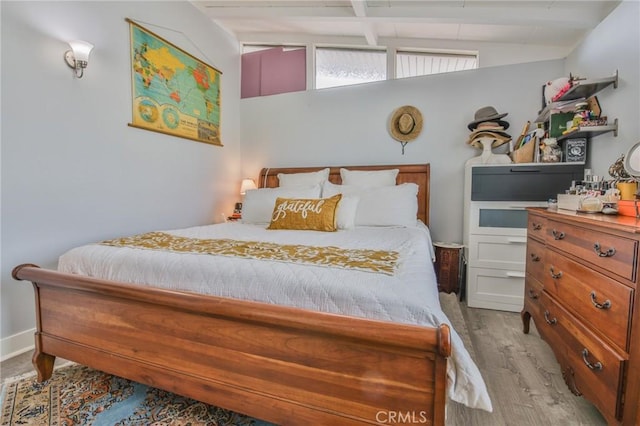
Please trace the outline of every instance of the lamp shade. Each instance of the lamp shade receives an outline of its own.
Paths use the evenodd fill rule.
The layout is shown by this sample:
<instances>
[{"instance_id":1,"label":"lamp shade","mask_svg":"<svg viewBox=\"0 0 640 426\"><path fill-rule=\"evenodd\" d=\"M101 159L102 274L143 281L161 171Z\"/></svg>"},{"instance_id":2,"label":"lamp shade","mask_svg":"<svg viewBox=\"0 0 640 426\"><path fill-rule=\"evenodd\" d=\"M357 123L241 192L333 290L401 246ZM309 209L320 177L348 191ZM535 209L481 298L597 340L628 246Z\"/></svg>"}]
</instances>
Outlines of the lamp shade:
<instances>
[{"instance_id":1,"label":"lamp shade","mask_svg":"<svg viewBox=\"0 0 640 426\"><path fill-rule=\"evenodd\" d=\"M254 180L252 179L246 178L242 180L240 192L241 195L245 195L245 194L247 190L256 189L257 187Z\"/></svg>"},{"instance_id":2,"label":"lamp shade","mask_svg":"<svg viewBox=\"0 0 640 426\"><path fill-rule=\"evenodd\" d=\"M91 52L94 46L90 43L84 41L78 40L69 41L69 45L71 46L76 61L81 61L88 62L90 52Z\"/></svg>"}]
</instances>

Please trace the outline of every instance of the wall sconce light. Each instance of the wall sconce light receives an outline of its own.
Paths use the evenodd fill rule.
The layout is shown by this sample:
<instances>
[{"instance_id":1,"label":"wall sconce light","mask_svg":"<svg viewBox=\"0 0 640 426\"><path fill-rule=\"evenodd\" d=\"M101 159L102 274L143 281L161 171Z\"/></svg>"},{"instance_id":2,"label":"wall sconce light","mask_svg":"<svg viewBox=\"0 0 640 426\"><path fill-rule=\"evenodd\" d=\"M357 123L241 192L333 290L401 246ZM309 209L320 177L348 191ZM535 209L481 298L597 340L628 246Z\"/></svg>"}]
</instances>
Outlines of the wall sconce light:
<instances>
[{"instance_id":1,"label":"wall sconce light","mask_svg":"<svg viewBox=\"0 0 640 426\"><path fill-rule=\"evenodd\" d=\"M244 179L243 179L241 184L240 195L245 195L247 190L256 189L257 189L257 187L254 180L252 179L246 178Z\"/></svg>"},{"instance_id":2,"label":"wall sconce light","mask_svg":"<svg viewBox=\"0 0 640 426\"><path fill-rule=\"evenodd\" d=\"M84 69L88 64L89 55L94 46L90 43L78 40L68 42L72 49L65 52L64 57L65 61L70 68L74 69L75 76L78 78L82 78Z\"/></svg>"}]
</instances>

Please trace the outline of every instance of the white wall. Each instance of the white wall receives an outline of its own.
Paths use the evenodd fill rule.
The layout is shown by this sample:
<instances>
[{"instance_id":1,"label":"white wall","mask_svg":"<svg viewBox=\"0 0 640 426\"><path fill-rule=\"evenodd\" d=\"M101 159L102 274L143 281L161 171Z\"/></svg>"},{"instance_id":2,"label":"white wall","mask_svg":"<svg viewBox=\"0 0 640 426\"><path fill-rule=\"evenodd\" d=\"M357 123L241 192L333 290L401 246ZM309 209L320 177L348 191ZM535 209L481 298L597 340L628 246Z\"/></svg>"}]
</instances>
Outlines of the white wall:
<instances>
[{"instance_id":1,"label":"white wall","mask_svg":"<svg viewBox=\"0 0 640 426\"><path fill-rule=\"evenodd\" d=\"M565 75L572 74L584 77L597 78L613 75L617 68L619 75L619 85L617 89L609 87L597 95L603 115L607 115L611 122L614 118L619 118L619 130L617 138L611 133L592 138L588 153L589 157L588 165L593 169L593 174L608 177L608 168L620 155L625 154L631 146L640 140L640 3L636 0L628 0L620 4L568 57L565 64Z\"/></svg>"},{"instance_id":2,"label":"white wall","mask_svg":"<svg viewBox=\"0 0 640 426\"><path fill-rule=\"evenodd\" d=\"M231 213L240 181L239 54L238 45L187 2L2 2L2 99L2 250L1 317L2 357L33 342L31 330L35 324L33 291L29 283L14 281L9 274L14 266L27 262L53 268L60 254L72 247L106 238L153 230L190 226L219 220L222 212ZM131 119L131 86L129 28L126 17L133 19L190 53L222 71L222 135L224 148L129 127ZM70 39L83 39L95 44L85 76L77 80L62 59Z\"/></svg>"},{"instance_id":3,"label":"white wall","mask_svg":"<svg viewBox=\"0 0 640 426\"><path fill-rule=\"evenodd\" d=\"M247 99L241 101L243 153L243 168L245 175L257 175L261 167L296 166L431 163L431 227L434 239L455 242L462 242L463 174L466 160L478 154L477 150L466 144L469 133L467 126L478 108L489 105L509 114L503 119L512 124L508 131L515 139L528 119L534 121L541 106L541 89L543 82L563 74L563 60L555 60L481 69L470 71L372 83L355 86ZM401 146L388 133L388 122L394 109L406 104L416 106L423 113L424 125L421 135L406 146L405 155L401 154Z\"/></svg>"},{"instance_id":4,"label":"white wall","mask_svg":"<svg viewBox=\"0 0 640 426\"><path fill-rule=\"evenodd\" d=\"M261 167L269 166L431 163L432 187L431 227L435 240L462 241L463 171L465 161L478 152L464 144L469 132L466 126L480 106L492 105L500 112L508 112L507 121L511 123L510 134L516 138L526 120L534 120L541 105L541 87L546 81L572 73L593 78L609 76L618 68L620 75L619 89L608 88L598 95L604 114L620 120L620 136L602 135L592 140L587 166L592 168L594 174L606 176L609 165L640 138L639 100L640 20L637 1L625 1L577 47L567 60L562 59L483 68L471 71L373 83L357 86L241 100L244 175L256 175ZM390 136L387 129L389 116L395 108L407 104L413 105L422 111L425 121L424 130L417 140L408 144L404 157L399 146ZM508 63L495 57L493 63Z\"/></svg>"}]
</instances>

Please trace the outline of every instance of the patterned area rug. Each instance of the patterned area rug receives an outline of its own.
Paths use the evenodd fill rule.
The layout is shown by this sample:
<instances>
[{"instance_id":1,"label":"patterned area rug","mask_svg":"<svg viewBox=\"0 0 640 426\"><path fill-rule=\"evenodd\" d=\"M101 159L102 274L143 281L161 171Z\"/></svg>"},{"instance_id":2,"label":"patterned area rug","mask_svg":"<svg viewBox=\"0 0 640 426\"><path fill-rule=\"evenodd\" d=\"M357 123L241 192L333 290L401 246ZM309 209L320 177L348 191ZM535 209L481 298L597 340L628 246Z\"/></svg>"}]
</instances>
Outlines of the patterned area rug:
<instances>
[{"instance_id":1,"label":"patterned area rug","mask_svg":"<svg viewBox=\"0 0 640 426\"><path fill-rule=\"evenodd\" d=\"M204 425L208 426L227 425L246 425L265 426L271 424L265 422L177 395L104 373L81 365L73 364L57 368L51 380L43 383L37 383L33 374L4 383L0 392L0 399L2 403L2 426L15 425L92 425L96 426L109 425L127 426L132 425Z\"/></svg>"},{"instance_id":2,"label":"patterned area rug","mask_svg":"<svg viewBox=\"0 0 640 426\"><path fill-rule=\"evenodd\" d=\"M53 378L44 383L36 383L34 373L5 380L0 390L1 418L0 426L27 425L43 426L82 425L106 426L155 425L197 426L242 425L268 426L269 423L111 375L76 364L69 364L56 368ZM472 346L458 300L454 294L449 295L440 293L440 300L442 308L461 337L470 353L475 358Z\"/></svg>"}]
</instances>

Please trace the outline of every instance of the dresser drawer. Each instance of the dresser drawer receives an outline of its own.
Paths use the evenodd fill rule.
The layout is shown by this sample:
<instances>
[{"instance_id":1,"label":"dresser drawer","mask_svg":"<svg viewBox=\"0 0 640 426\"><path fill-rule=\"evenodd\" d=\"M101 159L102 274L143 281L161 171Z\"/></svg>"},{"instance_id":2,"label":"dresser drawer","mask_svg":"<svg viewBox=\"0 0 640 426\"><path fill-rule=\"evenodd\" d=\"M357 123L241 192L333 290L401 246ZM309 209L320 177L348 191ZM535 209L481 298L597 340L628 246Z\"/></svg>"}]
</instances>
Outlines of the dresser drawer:
<instances>
[{"instance_id":1,"label":"dresser drawer","mask_svg":"<svg viewBox=\"0 0 640 426\"><path fill-rule=\"evenodd\" d=\"M528 275L525 279L524 306L524 311L528 311L534 318L537 322L540 315L540 298L542 294L543 289L543 285L538 281L529 276Z\"/></svg>"},{"instance_id":2,"label":"dresser drawer","mask_svg":"<svg viewBox=\"0 0 640 426\"><path fill-rule=\"evenodd\" d=\"M529 239L527 244L526 261L526 272L541 283L544 283L545 269L545 260L547 249L544 244L533 239Z\"/></svg>"},{"instance_id":3,"label":"dresser drawer","mask_svg":"<svg viewBox=\"0 0 640 426\"><path fill-rule=\"evenodd\" d=\"M614 280L588 268L553 251L549 251L547 264L548 270L543 281L545 290L554 295L562 305L583 319L592 329L600 331L604 338L609 340L623 350L628 350L629 322L634 290Z\"/></svg>"},{"instance_id":4,"label":"dresser drawer","mask_svg":"<svg viewBox=\"0 0 640 426\"><path fill-rule=\"evenodd\" d=\"M533 238L543 241L545 239L547 224L547 219L543 217L533 214L529 211L527 232L527 236Z\"/></svg>"},{"instance_id":5,"label":"dresser drawer","mask_svg":"<svg viewBox=\"0 0 640 426\"><path fill-rule=\"evenodd\" d=\"M525 272L525 259L527 238L523 236L497 235L469 235L469 257L468 261L470 265L476 267L506 269Z\"/></svg>"},{"instance_id":6,"label":"dresser drawer","mask_svg":"<svg viewBox=\"0 0 640 426\"><path fill-rule=\"evenodd\" d=\"M541 334L552 348L562 366L564 378L572 392L583 395L587 399L594 403L605 416L609 418L619 417L621 408L620 404L626 358L607 345L603 343L586 327L575 317L561 307L544 292L540 300L541 319L535 323Z\"/></svg>"},{"instance_id":7,"label":"dresser drawer","mask_svg":"<svg viewBox=\"0 0 640 426\"><path fill-rule=\"evenodd\" d=\"M631 281L635 280L635 271L637 255L637 241L619 236L595 231L578 226L568 224L550 219L547 223L546 234L546 240L548 245L555 247L582 259L590 264L598 266Z\"/></svg>"}]
</instances>

